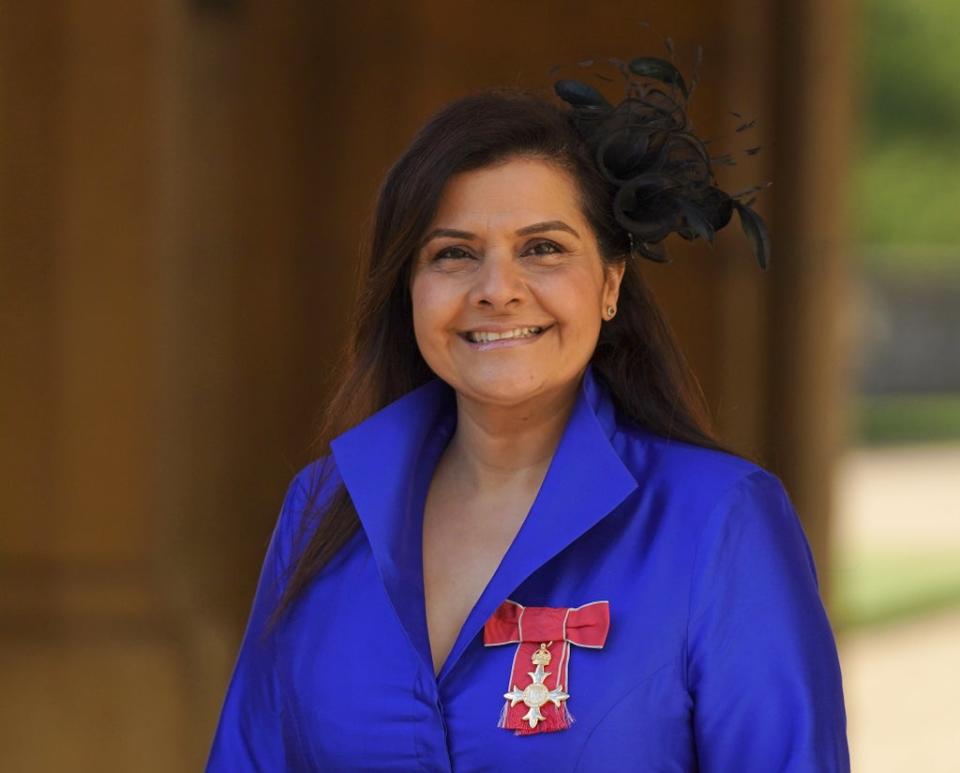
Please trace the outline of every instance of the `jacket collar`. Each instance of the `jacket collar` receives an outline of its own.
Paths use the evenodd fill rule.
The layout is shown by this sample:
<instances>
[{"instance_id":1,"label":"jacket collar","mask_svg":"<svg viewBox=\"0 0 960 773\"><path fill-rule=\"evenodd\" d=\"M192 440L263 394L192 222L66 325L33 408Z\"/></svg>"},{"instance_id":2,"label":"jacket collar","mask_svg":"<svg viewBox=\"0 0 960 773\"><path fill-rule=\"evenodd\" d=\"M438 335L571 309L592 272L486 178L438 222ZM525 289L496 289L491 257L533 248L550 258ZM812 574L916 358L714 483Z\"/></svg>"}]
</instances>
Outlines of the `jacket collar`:
<instances>
[{"instance_id":1,"label":"jacket collar","mask_svg":"<svg viewBox=\"0 0 960 773\"><path fill-rule=\"evenodd\" d=\"M433 674L425 612L422 551L422 513L433 472L456 427L456 403L454 390L440 379L434 379L393 402L332 441L331 448L338 469L359 516L388 595L411 642ZM610 442L616 427L615 408L607 391L588 364L579 388L575 405L533 505L514 540L466 620L438 677L442 682L489 616L524 580L616 508L639 485Z\"/></svg>"}]
</instances>

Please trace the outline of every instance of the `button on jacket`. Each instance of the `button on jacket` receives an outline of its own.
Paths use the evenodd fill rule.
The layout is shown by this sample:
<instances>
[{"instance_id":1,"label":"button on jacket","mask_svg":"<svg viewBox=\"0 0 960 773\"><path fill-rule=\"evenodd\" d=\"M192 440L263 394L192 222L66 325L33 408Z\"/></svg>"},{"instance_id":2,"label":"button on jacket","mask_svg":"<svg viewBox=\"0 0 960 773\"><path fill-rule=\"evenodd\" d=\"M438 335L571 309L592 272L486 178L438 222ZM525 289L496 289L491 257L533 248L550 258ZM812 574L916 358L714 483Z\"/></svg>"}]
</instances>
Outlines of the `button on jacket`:
<instances>
[{"instance_id":1,"label":"button on jacket","mask_svg":"<svg viewBox=\"0 0 960 773\"><path fill-rule=\"evenodd\" d=\"M289 487L266 556L253 606L207 764L210 771L693 771L755 772L849 770L841 676L831 628L818 594L815 564L797 515L778 477L740 457L651 434L620 417L604 384L588 365L559 445L525 522L469 614L438 676L434 675L426 622L422 573L422 516L431 475L456 426L455 393L437 378L397 400L331 442L332 453L301 469ZM565 729L521 735L497 726L511 679L516 645L484 646L483 624L508 600L524 606L570 608L606 600L610 627L602 648L570 646L566 706L575 721ZM311 583L275 629L264 630L294 556L292 545L308 493L322 470L329 472L320 501L344 483L363 526Z\"/></svg>"}]
</instances>

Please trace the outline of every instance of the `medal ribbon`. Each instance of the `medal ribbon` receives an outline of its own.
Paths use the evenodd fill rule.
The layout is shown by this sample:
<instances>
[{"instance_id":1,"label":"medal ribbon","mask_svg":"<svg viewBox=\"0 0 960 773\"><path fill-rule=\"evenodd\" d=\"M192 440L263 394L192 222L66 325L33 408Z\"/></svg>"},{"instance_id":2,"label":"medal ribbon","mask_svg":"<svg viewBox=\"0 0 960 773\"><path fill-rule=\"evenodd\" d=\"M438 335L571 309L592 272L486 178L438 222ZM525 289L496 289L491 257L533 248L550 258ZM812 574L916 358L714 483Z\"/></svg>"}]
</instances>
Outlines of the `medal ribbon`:
<instances>
[{"instance_id":1,"label":"medal ribbon","mask_svg":"<svg viewBox=\"0 0 960 773\"><path fill-rule=\"evenodd\" d=\"M571 644L598 649L603 647L610 627L608 601L596 601L574 608L526 607L508 599L502 603L486 622L484 628L484 646L494 646L513 643L517 644L507 691L521 691L532 683L536 667L533 663L533 654L546 649L550 654L550 663L543 668L547 674L542 683L555 695L566 695L570 689L568 678ZM518 735L565 730L574 720L566 705L566 699L561 699L559 704L549 700L539 708L542 718L533 725L525 716L531 708L522 701L512 701L508 698L505 703L497 726L513 730Z\"/></svg>"}]
</instances>

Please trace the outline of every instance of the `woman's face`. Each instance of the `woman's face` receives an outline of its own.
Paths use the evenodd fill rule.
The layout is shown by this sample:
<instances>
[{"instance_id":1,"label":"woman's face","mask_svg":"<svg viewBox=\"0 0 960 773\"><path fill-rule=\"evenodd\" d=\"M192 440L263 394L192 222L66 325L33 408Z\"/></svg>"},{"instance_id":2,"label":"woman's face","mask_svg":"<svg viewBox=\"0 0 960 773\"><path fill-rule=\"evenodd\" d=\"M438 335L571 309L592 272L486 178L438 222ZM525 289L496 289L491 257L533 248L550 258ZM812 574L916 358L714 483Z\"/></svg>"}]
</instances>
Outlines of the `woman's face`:
<instances>
[{"instance_id":1,"label":"woman's face","mask_svg":"<svg viewBox=\"0 0 960 773\"><path fill-rule=\"evenodd\" d=\"M455 175L447 182L434 218L414 262L411 284L415 336L421 353L431 369L462 396L484 403L508 406L573 386L588 363L597 343L605 308L616 303L625 264L605 268L593 233L580 209L574 181L563 169L542 160L516 158L501 164ZM492 341L490 334L521 336Z\"/></svg>"}]
</instances>

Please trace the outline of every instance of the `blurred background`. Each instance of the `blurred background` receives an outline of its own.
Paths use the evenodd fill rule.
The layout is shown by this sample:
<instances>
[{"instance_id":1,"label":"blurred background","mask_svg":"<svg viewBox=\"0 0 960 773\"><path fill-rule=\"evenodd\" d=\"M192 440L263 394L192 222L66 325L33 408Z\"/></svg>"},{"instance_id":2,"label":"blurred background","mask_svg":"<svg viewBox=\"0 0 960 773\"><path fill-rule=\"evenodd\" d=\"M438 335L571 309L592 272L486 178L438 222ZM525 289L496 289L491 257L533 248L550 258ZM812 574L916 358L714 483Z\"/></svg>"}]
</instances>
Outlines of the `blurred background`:
<instances>
[{"instance_id":1,"label":"blurred background","mask_svg":"<svg viewBox=\"0 0 960 773\"><path fill-rule=\"evenodd\" d=\"M356 259L380 179L422 122L444 103L473 89L504 84L548 90L552 65L574 78L581 59L666 54L667 37L685 74L703 46L702 76L691 110L697 129L739 164L718 169L728 191L773 180L756 205L772 227L772 268L761 273L734 225L714 246L672 244L673 264L643 266L686 350L728 442L781 476L805 524L840 647L854 769L864 771L956 771L960 637L960 62L956 56L960 6L953 0L693 0L669 4L570 1L306 0L8 0L0 9L0 770L187 771L203 766L271 528L290 476L323 451L310 445L354 293Z\"/></svg>"}]
</instances>

